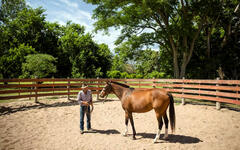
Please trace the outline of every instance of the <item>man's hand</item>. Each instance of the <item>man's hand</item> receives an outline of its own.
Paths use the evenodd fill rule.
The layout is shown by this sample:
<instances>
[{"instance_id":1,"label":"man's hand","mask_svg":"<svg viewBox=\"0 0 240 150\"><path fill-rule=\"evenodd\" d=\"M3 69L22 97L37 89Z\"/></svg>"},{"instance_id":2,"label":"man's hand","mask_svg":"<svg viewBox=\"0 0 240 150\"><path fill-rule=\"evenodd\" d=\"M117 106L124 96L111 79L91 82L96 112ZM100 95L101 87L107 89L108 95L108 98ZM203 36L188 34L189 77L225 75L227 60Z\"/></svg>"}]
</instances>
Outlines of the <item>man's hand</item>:
<instances>
[{"instance_id":1,"label":"man's hand","mask_svg":"<svg viewBox=\"0 0 240 150\"><path fill-rule=\"evenodd\" d=\"M89 103L85 101L83 101L80 103L86 106L89 106Z\"/></svg>"}]
</instances>

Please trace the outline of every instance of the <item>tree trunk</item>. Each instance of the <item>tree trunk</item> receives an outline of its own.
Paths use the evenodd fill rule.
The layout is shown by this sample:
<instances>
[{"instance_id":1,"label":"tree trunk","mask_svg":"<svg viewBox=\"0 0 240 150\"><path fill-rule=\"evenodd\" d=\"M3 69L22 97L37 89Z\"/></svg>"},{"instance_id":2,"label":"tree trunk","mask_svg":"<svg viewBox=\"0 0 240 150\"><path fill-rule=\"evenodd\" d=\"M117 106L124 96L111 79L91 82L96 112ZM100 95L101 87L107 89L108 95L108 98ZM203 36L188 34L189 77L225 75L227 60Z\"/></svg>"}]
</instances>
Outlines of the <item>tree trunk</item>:
<instances>
[{"instance_id":1,"label":"tree trunk","mask_svg":"<svg viewBox=\"0 0 240 150\"><path fill-rule=\"evenodd\" d=\"M207 29L209 30L206 32L208 32L207 39L207 58L210 59L210 50L211 52L210 48L211 36L211 30Z\"/></svg>"},{"instance_id":2,"label":"tree trunk","mask_svg":"<svg viewBox=\"0 0 240 150\"><path fill-rule=\"evenodd\" d=\"M179 73L178 58L178 54L177 47L176 47L174 42L172 36L169 36L169 40L171 45L173 54L173 58L174 72L174 78L179 78Z\"/></svg>"}]
</instances>

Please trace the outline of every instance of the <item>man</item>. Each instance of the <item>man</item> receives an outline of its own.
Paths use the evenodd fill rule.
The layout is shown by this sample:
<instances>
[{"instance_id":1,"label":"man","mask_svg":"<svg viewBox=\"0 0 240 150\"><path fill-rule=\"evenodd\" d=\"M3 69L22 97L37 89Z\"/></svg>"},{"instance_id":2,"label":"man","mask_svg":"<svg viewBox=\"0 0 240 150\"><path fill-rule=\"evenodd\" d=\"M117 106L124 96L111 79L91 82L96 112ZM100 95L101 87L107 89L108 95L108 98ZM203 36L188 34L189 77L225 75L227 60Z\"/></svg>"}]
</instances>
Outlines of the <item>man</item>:
<instances>
[{"instance_id":1,"label":"man","mask_svg":"<svg viewBox=\"0 0 240 150\"><path fill-rule=\"evenodd\" d=\"M93 106L92 101L92 95L91 91L86 84L83 84L82 87L82 91L79 92L77 98L78 101L80 105L80 133L83 134L84 132L84 116L86 112L87 120L87 130L91 130L91 122L90 109L90 105Z\"/></svg>"}]
</instances>

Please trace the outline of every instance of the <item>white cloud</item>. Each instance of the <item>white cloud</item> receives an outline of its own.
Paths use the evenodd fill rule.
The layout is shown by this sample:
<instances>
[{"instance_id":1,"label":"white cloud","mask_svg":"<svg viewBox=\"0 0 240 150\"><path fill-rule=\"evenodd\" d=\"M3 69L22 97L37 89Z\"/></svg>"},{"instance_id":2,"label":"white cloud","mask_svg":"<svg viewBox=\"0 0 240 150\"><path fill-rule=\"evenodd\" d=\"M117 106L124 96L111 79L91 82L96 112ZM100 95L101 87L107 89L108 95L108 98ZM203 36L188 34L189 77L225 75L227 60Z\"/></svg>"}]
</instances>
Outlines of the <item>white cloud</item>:
<instances>
[{"instance_id":1,"label":"white cloud","mask_svg":"<svg viewBox=\"0 0 240 150\"><path fill-rule=\"evenodd\" d=\"M74 11L77 13L73 14L73 13L62 10L58 11L53 11L49 12L52 16L56 16L49 21L56 21L62 24L62 25L66 24L67 21L71 21L75 23L77 23L81 25L85 26L87 31L91 31L93 29L92 22L93 24L93 19L92 21L90 13L79 10Z\"/></svg>"},{"instance_id":2,"label":"white cloud","mask_svg":"<svg viewBox=\"0 0 240 150\"><path fill-rule=\"evenodd\" d=\"M77 10L78 6L78 3L72 2L69 0L58 0L65 4L69 7L72 8L76 8Z\"/></svg>"},{"instance_id":3,"label":"white cloud","mask_svg":"<svg viewBox=\"0 0 240 150\"><path fill-rule=\"evenodd\" d=\"M91 32L95 29L93 25L94 21L91 16L92 16L92 11L94 7L79 0L73 1L75 0L27 0L28 4L30 4L32 8L34 4L34 8L41 6L46 10L45 14L47 15L47 20L51 22L57 22L62 25L64 25L69 21L85 26L86 32L88 32L92 33L94 37L93 39L98 43L103 43L107 44L112 51L115 47L114 42L120 33L120 30L114 30L112 27L109 31L109 35L105 35L100 30L97 34Z\"/></svg>"},{"instance_id":4,"label":"white cloud","mask_svg":"<svg viewBox=\"0 0 240 150\"><path fill-rule=\"evenodd\" d=\"M109 33L111 34L109 35L103 35L105 34L101 31L96 34L94 34L94 39L97 43L102 44L100 43L104 43L108 45L111 51L113 51L116 46L114 44L115 41L120 34L120 30L115 30L114 28L110 28Z\"/></svg>"}]
</instances>

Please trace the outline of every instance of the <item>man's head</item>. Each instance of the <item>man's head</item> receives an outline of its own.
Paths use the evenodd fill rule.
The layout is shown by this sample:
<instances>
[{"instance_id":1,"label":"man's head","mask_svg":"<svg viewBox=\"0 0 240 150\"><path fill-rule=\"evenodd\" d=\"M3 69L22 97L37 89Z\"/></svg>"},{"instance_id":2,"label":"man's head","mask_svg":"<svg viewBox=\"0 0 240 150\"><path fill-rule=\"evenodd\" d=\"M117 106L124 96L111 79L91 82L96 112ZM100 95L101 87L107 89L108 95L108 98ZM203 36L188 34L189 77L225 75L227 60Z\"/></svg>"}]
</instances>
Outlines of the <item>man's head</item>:
<instances>
[{"instance_id":1,"label":"man's head","mask_svg":"<svg viewBox=\"0 0 240 150\"><path fill-rule=\"evenodd\" d=\"M85 84L82 84L82 88L83 92L87 92L88 88L89 87Z\"/></svg>"}]
</instances>

